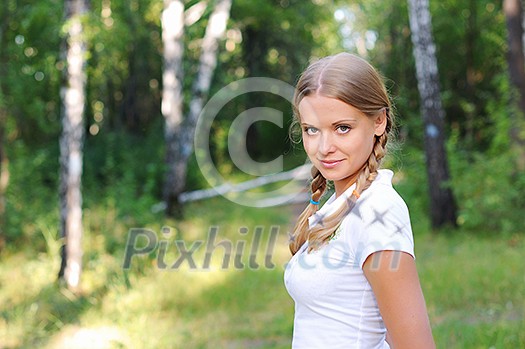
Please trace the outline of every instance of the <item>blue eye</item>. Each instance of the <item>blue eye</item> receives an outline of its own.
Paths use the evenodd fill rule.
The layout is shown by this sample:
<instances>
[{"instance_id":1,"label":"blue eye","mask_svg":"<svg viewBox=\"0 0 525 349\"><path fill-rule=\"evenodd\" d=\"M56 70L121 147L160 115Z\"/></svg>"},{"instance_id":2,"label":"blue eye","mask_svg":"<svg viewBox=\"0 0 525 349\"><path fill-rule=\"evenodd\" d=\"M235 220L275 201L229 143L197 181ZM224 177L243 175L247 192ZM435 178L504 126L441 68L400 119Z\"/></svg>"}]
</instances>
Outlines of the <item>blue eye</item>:
<instances>
[{"instance_id":1,"label":"blue eye","mask_svg":"<svg viewBox=\"0 0 525 349\"><path fill-rule=\"evenodd\" d=\"M338 133L344 134L348 133L351 129L351 127L347 125L340 125L336 127L338 128L337 129Z\"/></svg>"},{"instance_id":2,"label":"blue eye","mask_svg":"<svg viewBox=\"0 0 525 349\"><path fill-rule=\"evenodd\" d=\"M318 129L314 127L306 126L308 127L304 127L304 129L303 129L305 133L309 135L313 135L317 133L318 131Z\"/></svg>"}]
</instances>

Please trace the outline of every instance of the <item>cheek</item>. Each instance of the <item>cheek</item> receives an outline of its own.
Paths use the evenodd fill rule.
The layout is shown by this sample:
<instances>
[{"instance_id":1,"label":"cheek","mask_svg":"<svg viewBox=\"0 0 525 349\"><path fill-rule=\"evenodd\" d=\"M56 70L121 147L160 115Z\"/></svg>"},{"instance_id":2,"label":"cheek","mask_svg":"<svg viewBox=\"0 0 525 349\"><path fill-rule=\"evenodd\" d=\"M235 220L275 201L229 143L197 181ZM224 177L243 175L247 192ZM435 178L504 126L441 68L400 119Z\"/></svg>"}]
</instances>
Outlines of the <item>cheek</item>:
<instances>
[{"instance_id":1,"label":"cheek","mask_svg":"<svg viewBox=\"0 0 525 349\"><path fill-rule=\"evenodd\" d=\"M364 149L363 155L367 160L373 150L374 143L374 139L369 137L366 137L364 141L363 140L364 144L363 150Z\"/></svg>"},{"instance_id":2,"label":"cheek","mask_svg":"<svg viewBox=\"0 0 525 349\"><path fill-rule=\"evenodd\" d=\"M303 137L303 148L304 148L306 153L309 154L314 153L315 151L315 145L313 141L307 137Z\"/></svg>"},{"instance_id":3,"label":"cheek","mask_svg":"<svg viewBox=\"0 0 525 349\"><path fill-rule=\"evenodd\" d=\"M366 134L358 134L360 135L355 134L353 139L345 144L340 145L340 149L344 149L349 154L353 154L354 159L359 162L363 160L366 161L373 149L374 140Z\"/></svg>"}]
</instances>

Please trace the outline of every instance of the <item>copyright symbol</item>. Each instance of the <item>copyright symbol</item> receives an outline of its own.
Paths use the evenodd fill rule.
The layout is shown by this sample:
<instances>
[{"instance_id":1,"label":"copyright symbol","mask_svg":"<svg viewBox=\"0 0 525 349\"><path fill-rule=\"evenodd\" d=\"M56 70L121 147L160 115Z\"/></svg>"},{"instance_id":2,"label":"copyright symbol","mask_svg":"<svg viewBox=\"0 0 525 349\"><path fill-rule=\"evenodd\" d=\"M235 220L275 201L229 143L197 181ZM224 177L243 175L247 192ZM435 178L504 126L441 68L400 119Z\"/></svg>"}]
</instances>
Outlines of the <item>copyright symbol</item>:
<instances>
[{"instance_id":1,"label":"copyright symbol","mask_svg":"<svg viewBox=\"0 0 525 349\"><path fill-rule=\"evenodd\" d=\"M258 207L266 207L285 203L294 198L304 188L297 181L299 176L304 177L304 171L296 171L294 178L282 177L287 182L277 189L267 192L252 192L244 190L243 185L236 185L228 181L220 174L212 160L210 149L210 133L214 119L225 105L235 98L244 94L256 92L270 93L282 97L292 105L294 89L291 85L277 79L258 77L244 79L233 82L218 91L208 102L199 116L196 127L194 142L197 163L205 179L214 188L222 195L231 201L245 206ZM259 177L249 182L254 183L258 182L264 183L268 176L275 176L284 175L283 154L268 162L257 162L250 157L246 144L246 136L249 127L256 122L261 121L271 122L281 128L283 127L283 113L276 109L265 107L257 107L242 112L235 118L228 132L228 151L231 159L237 168L247 174Z\"/></svg>"}]
</instances>

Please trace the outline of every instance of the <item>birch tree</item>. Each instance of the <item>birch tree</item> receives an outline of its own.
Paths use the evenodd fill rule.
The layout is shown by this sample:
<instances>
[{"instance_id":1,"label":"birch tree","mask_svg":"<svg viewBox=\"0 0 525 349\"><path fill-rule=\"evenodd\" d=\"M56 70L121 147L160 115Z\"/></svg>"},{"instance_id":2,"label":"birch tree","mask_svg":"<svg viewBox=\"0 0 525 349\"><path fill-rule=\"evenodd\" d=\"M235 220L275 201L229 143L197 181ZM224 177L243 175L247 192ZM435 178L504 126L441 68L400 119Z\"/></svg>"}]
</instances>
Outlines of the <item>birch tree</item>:
<instances>
[{"instance_id":1,"label":"birch tree","mask_svg":"<svg viewBox=\"0 0 525 349\"><path fill-rule=\"evenodd\" d=\"M83 156L83 139L84 127L83 116L84 112L86 76L85 71L85 45L81 17L88 11L88 0L65 0L65 21L66 35L61 54L66 63L63 84L61 89L62 109L62 132L60 140L60 182L59 186L60 206L60 225L61 237L65 240L61 250L62 263L59 273L59 278L64 280L68 288L75 290L79 289L82 266L82 251L81 247L82 229L82 202L81 183Z\"/></svg>"},{"instance_id":2,"label":"birch tree","mask_svg":"<svg viewBox=\"0 0 525 349\"><path fill-rule=\"evenodd\" d=\"M518 158L518 166L522 171L525 167L525 139L521 133L525 131L524 127L525 109L525 62L523 42L522 39L524 34L523 25L523 10L521 0L503 0L503 10L505 14L507 31L507 40L508 44L507 55L508 68L510 80L513 89L512 100L518 112L518 115L512 115L512 121L510 131L510 136L512 141L512 145L517 152Z\"/></svg>"},{"instance_id":3,"label":"birch tree","mask_svg":"<svg viewBox=\"0 0 525 349\"><path fill-rule=\"evenodd\" d=\"M184 183L178 179L178 175L184 170L177 166L177 156L180 152L178 138L181 133L181 126L183 119L183 93L182 89L183 77L182 65L184 46L183 42L184 26L184 3L180 0L164 0L164 9L161 16L162 34L162 38L164 50L163 85L161 110L165 120L166 164L168 169L166 174L163 197L171 212L169 203L177 200L176 193L181 193L184 188Z\"/></svg>"},{"instance_id":4,"label":"birch tree","mask_svg":"<svg viewBox=\"0 0 525 349\"><path fill-rule=\"evenodd\" d=\"M181 67L183 55L182 39L184 30L183 21L183 7L181 1L171 0L165 0L165 5L162 17L164 52L163 92L162 103L162 112L166 121L165 135L167 150L166 159L167 171L164 188L164 200L166 204L166 214L170 216L181 214L179 197L186 185L186 180L188 161L193 149L194 133L198 117L201 112L209 91L214 71L216 67L219 41L224 34L230 14L231 0L218 0L208 21L201 47L198 72L192 87L191 100L187 117L183 119L182 102L182 89L183 73Z\"/></svg>"},{"instance_id":5,"label":"birch tree","mask_svg":"<svg viewBox=\"0 0 525 349\"><path fill-rule=\"evenodd\" d=\"M438 69L436 55L436 48L433 40L431 18L428 0L409 0L409 17L413 49L416 65L416 70L420 100L420 111L423 119L426 161L430 198L431 223L433 227L439 227L448 223L456 226L456 204L451 189L446 185L450 178L444 144L445 139L444 130L444 112L441 101Z\"/></svg>"}]
</instances>

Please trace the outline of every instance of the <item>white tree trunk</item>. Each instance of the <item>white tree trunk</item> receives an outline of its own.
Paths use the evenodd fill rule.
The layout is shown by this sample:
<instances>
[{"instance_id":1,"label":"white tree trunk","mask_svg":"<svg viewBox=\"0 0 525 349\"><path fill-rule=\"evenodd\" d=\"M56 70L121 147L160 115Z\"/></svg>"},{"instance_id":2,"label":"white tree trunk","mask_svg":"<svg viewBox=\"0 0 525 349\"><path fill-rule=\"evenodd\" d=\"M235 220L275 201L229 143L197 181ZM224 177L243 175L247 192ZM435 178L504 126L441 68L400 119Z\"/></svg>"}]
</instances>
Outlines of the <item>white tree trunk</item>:
<instances>
[{"instance_id":1,"label":"white tree trunk","mask_svg":"<svg viewBox=\"0 0 525 349\"><path fill-rule=\"evenodd\" d=\"M62 107L62 134L60 140L60 185L59 189L60 201L61 235L64 239L64 244L62 248L62 262L59 277L64 279L68 288L75 290L79 290L82 267L82 250L81 246L82 230L82 202L81 183L83 156L83 144L84 128L83 117L85 101L85 87L86 83L85 64L85 46L81 18L88 10L88 0L65 0L65 17L67 32L62 54L66 61L66 67L63 85L61 89Z\"/></svg>"},{"instance_id":2,"label":"white tree trunk","mask_svg":"<svg viewBox=\"0 0 525 349\"><path fill-rule=\"evenodd\" d=\"M210 87L213 74L217 64L218 45L219 41L224 34L230 14L231 4L231 0L218 0L208 22L202 44L202 49L199 62L199 68L197 76L192 88L192 99L190 103L190 108L188 116L184 121L183 127L177 129L176 139L177 145L173 148L178 150L173 155L174 162L168 162L168 171L167 180L165 184L164 197L166 204L166 213L169 215L175 215L180 213L180 206L179 197L186 185L187 165L189 157L193 149L194 133L198 117L202 111L204 102L207 98Z\"/></svg>"},{"instance_id":3,"label":"white tree trunk","mask_svg":"<svg viewBox=\"0 0 525 349\"><path fill-rule=\"evenodd\" d=\"M417 79L421 102L421 112L425 129L425 141L426 161L430 195L430 206L432 226L438 227L448 223L454 225L456 224L456 206L451 190L445 186L449 178L449 173L444 143L445 139L444 130L444 112L441 101L438 69L436 55L436 49L432 35L432 26L428 0L408 0L409 14L413 52L415 58Z\"/></svg>"},{"instance_id":4,"label":"white tree trunk","mask_svg":"<svg viewBox=\"0 0 525 349\"><path fill-rule=\"evenodd\" d=\"M162 104L161 108L165 121L166 162L168 169L166 176L163 195L166 202L172 201L173 193L181 190L179 181L177 177L176 162L177 154L181 152L179 151L177 138L180 134L180 130L183 119L183 93L182 89L183 79L183 73L182 66L184 47L184 3L180 0L164 0L164 7L161 19L164 62L163 78Z\"/></svg>"},{"instance_id":5,"label":"white tree trunk","mask_svg":"<svg viewBox=\"0 0 525 349\"><path fill-rule=\"evenodd\" d=\"M187 119L186 130L192 132L185 132L185 136L189 136L183 143L183 153L187 159L192 150L194 130L198 117L202 110L204 101L207 97L210 87L213 74L217 64L218 46L218 42L224 35L230 15L230 11L232 0L218 0L215 8L210 17L203 40L201 53L200 57L198 74L192 89L192 94L193 98L190 104L190 111Z\"/></svg>"}]
</instances>

